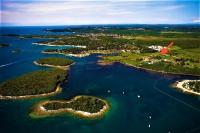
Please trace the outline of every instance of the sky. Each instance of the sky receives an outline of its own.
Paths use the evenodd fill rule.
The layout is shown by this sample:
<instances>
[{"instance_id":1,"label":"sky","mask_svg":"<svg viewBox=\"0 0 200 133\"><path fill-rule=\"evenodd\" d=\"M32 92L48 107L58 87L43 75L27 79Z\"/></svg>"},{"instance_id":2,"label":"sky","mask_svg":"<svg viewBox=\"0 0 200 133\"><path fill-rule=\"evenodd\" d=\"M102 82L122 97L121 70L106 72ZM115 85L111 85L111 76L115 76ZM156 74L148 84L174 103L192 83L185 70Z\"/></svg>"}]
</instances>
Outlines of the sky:
<instances>
[{"instance_id":1,"label":"sky","mask_svg":"<svg viewBox=\"0 0 200 133\"><path fill-rule=\"evenodd\" d=\"M184 0L169 0L165 1L155 0L139 0L141 1L131 0L128 1L124 0L74 0L72 1L64 0L8 0L1 0L1 11L0 9L1 17L1 26L32 26L55 25L75 25L98 24L181 24L196 23L200 23L200 4L199 0L192 0L188 1Z\"/></svg>"}]
</instances>

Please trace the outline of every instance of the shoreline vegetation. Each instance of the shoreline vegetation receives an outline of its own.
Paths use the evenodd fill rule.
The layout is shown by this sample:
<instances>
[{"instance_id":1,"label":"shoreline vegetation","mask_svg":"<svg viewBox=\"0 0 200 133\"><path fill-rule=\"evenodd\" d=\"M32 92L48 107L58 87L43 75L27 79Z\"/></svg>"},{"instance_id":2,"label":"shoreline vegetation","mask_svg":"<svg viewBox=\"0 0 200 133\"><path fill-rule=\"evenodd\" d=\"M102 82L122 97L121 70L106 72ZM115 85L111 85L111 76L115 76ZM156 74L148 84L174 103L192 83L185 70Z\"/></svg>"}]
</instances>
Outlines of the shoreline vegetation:
<instances>
[{"instance_id":1,"label":"shoreline vegetation","mask_svg":"<svg viewBox=\"0 0 200 133\"><path fill-rule=\"evenodd\" d=\"M47 54L61 54L67 56L75 57L79 57L79 58L88 56L92 54L102 54L104 55L111 54L119 52L115 50L87 50L89 51L85 50L77 50L73 48L70 49L59 49L61 50L57 49L47 49L43 51L42 52L42 53Z\"/></svg>"},{"instance_id":2,"label":"shoreline vegetation","mask_svg":"<svg viewBox=\"0 0 200 133\"><path fill-rule=\"evenodd\" d=\"M93 96L88 96L82 95L80 96L76 96L70 100L53 100L43 101L34 106L33 110L30 114L31 117L36 118L45 117L59 114L64 113L69 113L85 118L94 118L101 117L109 110L109 106L108 102L104 100Z\"/></svg>"},{"instance_id":3,"label":"shoreline vegetation","mask_svg":"<svg viewBox=\"0 0 200 133\"><path fill-rule=\"evenodd\" d=\"M200 96L200 80L183 80L182 81L178 81L175 83L171 85L173 86L171 87L176 88L184 92L191 94Z\"/></svg>"},{"instance_id":4,"label":"shoreline vegetation","mask_svg":"<svg viewBox=\"0 0 200 133\"><path fill-rule=\"evenodd\" d=\"M158 54L160 53L146 53L142 54L142 53L137 54L128 52L124 53L119 53L118 55L112 56L106 56L102 57L100 62L101 62L104 64L110 64L115 62L119 62L123 64L137 68L160 73L172 74L181 75L200 76L200 59L199 61L198 57L194 57L192 55L189 59L188 56L185 60L183 57L173 56L174 57L167 55L162 56Z\"/></svg>"},{"instance_id":5,"label":"shoreline vegetation","mask_svg":"<svg viewBox=\"0 0 200 133\"><path fill-rule=\"evenodd\" d=\"M101 60L96 63L99 65L104 66L108 65L112 65L116 63L118 63L122 64L126 66L132 67L138 69L140 69L146 71L158 73L164 74L177 75L187 76L200 77L200 75L196 74L190 74L180 73L170 72L155 70L142 67L136 66L132 64L125 63L117 61L109 62L102 60Z\"/></svg>"},{"instance_id":6,"label":"shoreline vegetation","mask_svg":"<svg viewBox=\"0 0 200 133\"><path fill-rule=\"evenodd\" d=\"M65 70L69 68L70 65L66 66L53 65L45 64L40 64L36 62L38 61L34 61L33 63L38 66L42 66L49 67L57 68Z\"/></svg>"},{"instance_id":7,"label":"shoreline vegetation","mask_svg":"<svg viewBox=\"0 0 200 133\"><path fill-rule=\"evenodd\" d=\"M33 62L35 65L40 66L44 66L58 68L66 70L67 69L74 63L72 60L64 58L57 58L53 57L49 57L47 58L42 58L38 60Z\"/></svg>"},{"instance_id":8,"label":"shoreline vegetation","mask_svg":"<svg viewBox=\"0 0 200 133\"><path fill-rule=\"evenodd\" d=\"M48 70L40 70L28 73L15 78L10 80L8 80L0 84L0 99L18 99L31 98L47 96L53 95L58 93L61 92L62 88L61 90L60 84L65 81L66 77L68 76L68 72L60 69L52 69Z\"/></svg>"},{"instance_id":9,"label":"shoreline vegetation","mask_svg":"<svg viewBox=\"0 0 200 133\"><path fill-rule=\"evenodd\" d=\"M113 65L113 64L117 62L107 62L100 60L97 62L98 65L103 66Z\"/></svg>"},{"instance_id":10,"label":"shoreline vegetation","mask_svg":"<svg viewBox=\"0 0 200 133\"><path fill-rule=\"evenodd\" d=\"M76 54L72 54L68 53L70 54L59 52L55 52L51 51L53 52L42 51L43 54L59 54L72 57L79 57L79 58L88 56L91 54L89 53L84 53Z\"/></svg>"},{"instance_id":11,"label":"shoreline vegetation","mask_svg":"<svg viewBox=\"0 0 200 133\"><path fill-rule=\"evenodd\" d=\"M68 47L81 48L86 48L86 46L78 45L74 45L62 44L63 45L55 44L51 44L50 42L48 43L44 43L40 42L38 43L36 42L31 44L39 45L52 46L58 46L63 47L64 46Z\"/></svg>"},{"instance_id":12,"label":"shoreline vegetation","mask_svg":"<svg viewBox=\"0 0 200 133\"><path fill-rule=\"evenodd\" d=\"M47 93L34 95L30 95L18 96L4 96L0 95L0 99L4 100L8 99L7 100L22 99L27 99L32 98L43 97L52 96L62 92L62 89L60 85L57 85L55 89L55 91Z\"/></svg>"}]
</instances>

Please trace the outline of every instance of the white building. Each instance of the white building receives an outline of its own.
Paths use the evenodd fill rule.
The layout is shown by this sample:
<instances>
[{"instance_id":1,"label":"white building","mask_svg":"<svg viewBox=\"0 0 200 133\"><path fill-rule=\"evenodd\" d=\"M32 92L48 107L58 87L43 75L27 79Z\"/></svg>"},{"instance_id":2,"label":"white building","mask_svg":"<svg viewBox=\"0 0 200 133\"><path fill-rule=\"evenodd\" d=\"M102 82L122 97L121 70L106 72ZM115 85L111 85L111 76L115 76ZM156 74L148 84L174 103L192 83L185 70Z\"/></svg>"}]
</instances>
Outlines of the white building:
<instances>
[{"instance_id":1,"label":"white building","mask_svg":"<svg viewBox=\"0 0 200 133\"><path fill-rule=\"evenodd\" d=\"M148 48L158 51L160 51L165 47L156 45L150 45L152 46L148 46Z\"/></svg>"}]
</instances>

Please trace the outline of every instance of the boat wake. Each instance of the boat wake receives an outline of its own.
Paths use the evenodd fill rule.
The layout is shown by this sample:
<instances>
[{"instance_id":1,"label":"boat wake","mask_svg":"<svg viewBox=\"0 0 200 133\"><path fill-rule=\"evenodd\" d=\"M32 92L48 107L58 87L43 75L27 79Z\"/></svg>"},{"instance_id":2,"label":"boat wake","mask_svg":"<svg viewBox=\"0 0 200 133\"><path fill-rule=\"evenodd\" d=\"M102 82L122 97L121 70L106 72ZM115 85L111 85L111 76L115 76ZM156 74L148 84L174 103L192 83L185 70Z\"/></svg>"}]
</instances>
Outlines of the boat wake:
<instances>
[{"instance_id":1,"label":"boat wake","mask_svg":"<svg viewBox=\"0 0 200 133\"><path fill-rule=\"evenodd\" d=\"M17 61L9 63L1 65L0 64L0 68L3 67L9 66L15 64L19 62L20 61Z\"/></svg>"},{"instance_id":2,"label":"boat wake","mask_svg":"<svg viewBox=\"0 0 200 133\"><path fill-rule=\"evenodd\" d=\"M164 95L168 96L169 97L182 104L190 108L199 112L200 112L200 109L195 107L188 103L187 103L184 101L174 96L169 94L169 93L163 91L157 87L158 82L162 80L162 78L160 79L155 81L153 85L153 88Z\"/></svg>"},{"instance_id":3,"label":"boat wake","mask_svg":"<svg viewBox=\"0 0 200 133\"><path fill-rule=\"evenodd\" d=\"M1 65L0 64L0 68L9 66L15 64L19 63L26 60L29 60L31 58L26 58L28 59L24 59L13 62Z\"/></svg>"}]
</instances>

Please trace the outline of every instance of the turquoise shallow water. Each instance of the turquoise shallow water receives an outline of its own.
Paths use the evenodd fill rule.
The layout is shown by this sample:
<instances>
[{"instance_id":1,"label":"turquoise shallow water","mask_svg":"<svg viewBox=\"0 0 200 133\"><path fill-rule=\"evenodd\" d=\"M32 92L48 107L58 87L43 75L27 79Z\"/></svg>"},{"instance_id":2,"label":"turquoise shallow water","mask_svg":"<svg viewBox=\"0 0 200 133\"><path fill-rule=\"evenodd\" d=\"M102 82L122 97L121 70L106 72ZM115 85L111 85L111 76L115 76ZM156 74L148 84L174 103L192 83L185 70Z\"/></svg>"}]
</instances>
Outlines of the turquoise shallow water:
<instances>
[{"instance_id":1,"label":"turquoise shallow water","mask_svg":"<svg viewBox=\"0 0 200 133\"><path fill-rule=\"evenodd\" d=\"M38 132L49 133L65 132L70 133L136 133L182 133L186 132L191 133L196 133L200 132L200 97L184 94L170 87L170 84L177 80L187 78L193 79L194 77L173 76L147 72L116 63L110 66L101 66L97 65L98 55L94 55L84 58L71 58L77 63L71 67L68 82L66 82L62 85L63 91L61 94L47 98L38 98L30 100L22 100L10 101L0 100L0 128L1 132L10 133L16 132L23 133L31 132L34 133ZM77 95L83 95L92 95L104 98L110 103L111 107L110 111L102 119L91 120L83 119L67 114L53 117L38 119L33 119L29 117L29 114L33 105L38 102L45 99L69 99ZM41 50L48 48L45 46L37 46L32 44L40 39L21 39L5 37L1 39L1 43L11 43L11 47L0 48L0 80L1 82L28 72L40 69L46 69L42 67L34 66L32 62L36 59L49 56L55 56L66 57L62 55L49 55L41 54ZM42 31L43 27L32 27L26 29L28 35L37 33L44 34ZM22 28L14 28L3 32L26 34L25 30ZM19 48L19 52L11 52ZM6 66L1 66L5 64L9 64ZM109 89L111 93L107 93Z\"/></svg>"}]
</instances>

